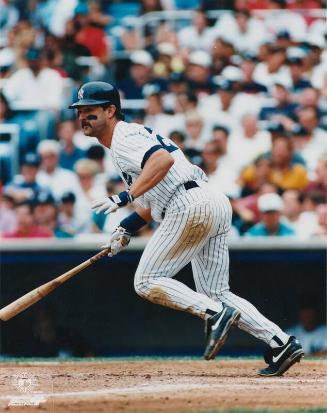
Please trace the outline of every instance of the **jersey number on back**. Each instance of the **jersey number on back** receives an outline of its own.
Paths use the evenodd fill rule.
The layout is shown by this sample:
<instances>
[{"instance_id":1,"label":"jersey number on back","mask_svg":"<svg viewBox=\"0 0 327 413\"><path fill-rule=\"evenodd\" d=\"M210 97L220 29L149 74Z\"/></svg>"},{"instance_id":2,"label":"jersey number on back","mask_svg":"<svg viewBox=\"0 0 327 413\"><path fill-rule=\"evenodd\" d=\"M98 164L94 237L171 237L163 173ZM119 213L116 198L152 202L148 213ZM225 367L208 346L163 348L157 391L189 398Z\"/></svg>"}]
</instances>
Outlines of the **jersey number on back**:
<instances>
[{"instance_id":1,"label":"jersey number on back","mask_svg":"<svg viewBox=\"0 0 327 413\"><path fill-rule=\"evenodd\" d=\"M156 137L162 147L170 153L176 151L174 150L178 150L179 148L172 144L166 144L164 141L165 138L157 134L156 133ZM152 129L145 127L146 130L151 134L153 133Z\"/></svg>"}]
</instances>

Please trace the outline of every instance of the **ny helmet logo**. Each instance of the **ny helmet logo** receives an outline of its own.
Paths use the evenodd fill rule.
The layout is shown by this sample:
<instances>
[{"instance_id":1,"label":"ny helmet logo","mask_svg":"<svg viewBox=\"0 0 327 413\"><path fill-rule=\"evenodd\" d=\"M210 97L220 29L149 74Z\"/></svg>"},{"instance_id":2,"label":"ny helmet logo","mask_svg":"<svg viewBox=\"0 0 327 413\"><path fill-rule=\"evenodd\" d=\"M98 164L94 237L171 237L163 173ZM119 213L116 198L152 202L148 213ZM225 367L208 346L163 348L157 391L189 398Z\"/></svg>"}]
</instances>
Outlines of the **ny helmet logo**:
<instances>
[{"instance_id":1,"label":"ny helmet logo","mask_svg":"<svg viewBox=\"0 0 327 413\"><path fill-rule=\"evenodd\" d=\"M84 94L84 90L82 87L78 92L78 98L79 100L83 99Z\"/></svg>"}]
</instances>

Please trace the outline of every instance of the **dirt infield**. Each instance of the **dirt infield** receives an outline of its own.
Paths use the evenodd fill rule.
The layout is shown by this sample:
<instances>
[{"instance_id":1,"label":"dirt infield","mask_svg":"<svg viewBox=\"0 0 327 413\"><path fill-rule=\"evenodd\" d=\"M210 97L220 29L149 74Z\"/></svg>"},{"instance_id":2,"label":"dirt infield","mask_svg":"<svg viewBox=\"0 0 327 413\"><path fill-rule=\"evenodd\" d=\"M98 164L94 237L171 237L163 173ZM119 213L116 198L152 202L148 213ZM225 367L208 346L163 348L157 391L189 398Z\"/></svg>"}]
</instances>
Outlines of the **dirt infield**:
<instances>
[{"instance_id":1,"label":"dirt infield","mask_svg":"<svg viewBox=\"0 0 327 413\"><path fill-rule=\"evenodd\" d=\"M303 360L282 377L262 378L256 375L256 370L263 365L262 360L218 359L211 362L195 360L161 360L82 362L14 363L0 363L0 411L27 412L107 412L141 413L148 412L166 412L173 413L186 412L221 411L229 409L249 410L268 409L278 411L319 408L327 412L327 360Z\"/></svg>"}]
</instances>

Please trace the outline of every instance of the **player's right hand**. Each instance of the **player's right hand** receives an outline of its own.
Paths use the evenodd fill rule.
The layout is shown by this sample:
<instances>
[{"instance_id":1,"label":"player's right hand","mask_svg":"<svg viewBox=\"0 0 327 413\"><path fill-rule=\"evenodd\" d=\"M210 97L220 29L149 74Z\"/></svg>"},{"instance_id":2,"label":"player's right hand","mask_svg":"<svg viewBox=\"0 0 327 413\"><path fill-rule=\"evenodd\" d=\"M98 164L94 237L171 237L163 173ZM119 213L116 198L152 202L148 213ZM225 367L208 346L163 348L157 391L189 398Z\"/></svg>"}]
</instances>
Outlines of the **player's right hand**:
<instances>
[{"instance_id":1,"label":"player's right hand","mask_svg":"<svg viewBox=\"0 0 327 413\"><path fill-rule=\"evenodd\" d=\"M108 254L109 258L117 254L122 250L128 245L130 241L131 235L126 229L120 226L118 226L112 234L110 239L109 242L101 247L102 249L106 249L110 248L110 252Z\"/></svg>"}]
</instances>

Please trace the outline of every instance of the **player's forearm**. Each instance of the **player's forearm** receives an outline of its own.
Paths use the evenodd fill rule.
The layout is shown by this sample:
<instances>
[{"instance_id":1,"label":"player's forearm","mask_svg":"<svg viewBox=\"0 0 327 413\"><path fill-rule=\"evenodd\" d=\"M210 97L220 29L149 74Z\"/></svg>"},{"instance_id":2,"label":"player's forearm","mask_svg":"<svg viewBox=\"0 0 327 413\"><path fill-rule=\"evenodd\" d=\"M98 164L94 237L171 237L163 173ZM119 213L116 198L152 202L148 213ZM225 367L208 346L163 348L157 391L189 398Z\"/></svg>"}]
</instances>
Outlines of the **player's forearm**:
<instances>
[{"instance_id":1,"label":"player's forearm","mask_svg":"<svg viewBox=\"0 0 327 413\"><path fill-rule=\"evenodd\" d=\"M139 216L143 218L143 220L147 222L147 223L151 221L152 219L151 213L151 209L150 208L146 209L141 207L137 207L135 210L135 211Z\"/></svg>"},{"instance_id":2,"label":"player's forearm","mask_svg":"<svg viewBox=\"0 0 327 413\"><path fill-rule=\"evenodd\" d=\"M163 150L159 150L151 155L151 156L147 161L142 172L135 182L131 186L129 192L134 198L139 197L159 183L166 175L174 163L174 159L167 151Z\"/></svg>"}]
</instances>

